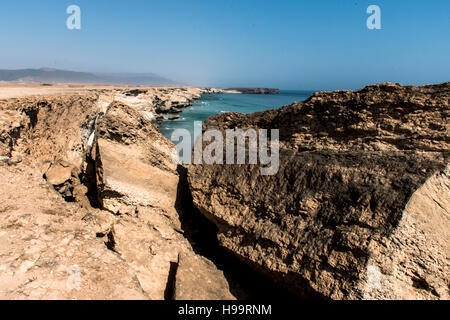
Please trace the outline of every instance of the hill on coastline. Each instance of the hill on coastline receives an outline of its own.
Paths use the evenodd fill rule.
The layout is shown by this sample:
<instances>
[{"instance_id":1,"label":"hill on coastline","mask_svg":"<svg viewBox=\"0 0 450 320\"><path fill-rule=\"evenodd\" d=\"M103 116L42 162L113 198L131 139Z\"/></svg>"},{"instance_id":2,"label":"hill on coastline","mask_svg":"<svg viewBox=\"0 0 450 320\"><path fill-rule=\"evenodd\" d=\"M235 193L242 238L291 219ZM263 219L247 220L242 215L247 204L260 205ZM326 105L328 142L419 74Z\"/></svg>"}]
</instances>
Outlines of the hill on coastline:
<instances>
[{"instance_id":1,"label":"hill on coastline","mask_svg":"<svg viewBox=\"0 0 450 320\"><path fill-rule=\"evenodd\" d=\"M180 85L178 83L155 74L149 73L96 73L80 72L47 68L41 68L39 69L24 69L10 70L0 69L0 81L28 83L47 83L51 84L62 83L78 83L101 84L132 85L155 86L167 86Z\"/></svg>"},{"instance_id":2,"label":"hill on coastline","mask_svg":"<svg viewBox=\"0 0 450 320\"><path fill-rule=\"evenodd\" d=\"M228 88L230 89L225 89L226 92L232 92L246 94L279 94L280 92L280 90L276 88Z\"/></svg>"}]
</instances>

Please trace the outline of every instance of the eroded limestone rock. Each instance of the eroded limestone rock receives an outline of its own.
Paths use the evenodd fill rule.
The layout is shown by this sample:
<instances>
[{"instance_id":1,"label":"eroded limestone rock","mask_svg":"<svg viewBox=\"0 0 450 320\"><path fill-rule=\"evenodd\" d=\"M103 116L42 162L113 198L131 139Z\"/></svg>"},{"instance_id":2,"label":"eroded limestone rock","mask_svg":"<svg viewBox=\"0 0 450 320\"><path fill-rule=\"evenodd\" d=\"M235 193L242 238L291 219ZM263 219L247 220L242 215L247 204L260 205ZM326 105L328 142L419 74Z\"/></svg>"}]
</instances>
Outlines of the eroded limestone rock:
<instances>
[{"instance_id":1,"label":"eroded limestone rock","mask_svg":"<svg viewBox=\"0 0 450 320\"><path fill-rule=\"evenodd\" d=\"M382 299L449 299L448 265L449 241L449 186L448 173L449 137L450 83L418 87L387 84L370 86L360 90L316 93L306 101L281 108L248 115L234 113L214 116L206 121L204 128L280 129L280 169L275 176L260 176L259 165L191 165L189 169L189 182L195 204L202 213L217 225L220 244L248 264L302 297L312 298L353 299L373 298Z\"/></svg>"},{"instance_id":2,"label":"eroded limestone rock","mask_svg":"<svg viewBox=\"0 0 450 320\"><path fill-rule=\"evenodd\" d=\"M95 164L95 175L98 199L102 209L106 210L114 216L109 226L105 226L97 233L104 241L108 248L118 254L129 263L145 293L152 299L176 299L181 298L209 299L234 299L228 288L227 282L223 275L211 262L199 257L194 253L190 244L184 236L176 207L179 189L179 177L176 164L173 160L173 144L161 135L153 125L137 110L121 103L112 103L97 122L95 142L90 155ZM186 260L181 265L182 274L177 272L180 257L190 257L190 262L196 262L195 273L205 281L192 282L186 281ZM175 282L184 283L182 293L174 291ZM211 281L216 287L212 288Z\"/></svg>"},{"instance_id":3,"label":"eroded limestone rock","mask_svg":"<svg viewBox=\"0 0 450 320\"><path fill-rule=\"evenodd\" d=\"M147 113L156 112L151 99L144 103L146 92L118 89L81 90L77 93L54 95L30 96L0 101L0 153L5 159L0 166L2 185L0 189L0 299L175 299L175 279L182 281L185 273L177 274L173 267L182 255L201 262L196 270L197 274L220 285L209 291L210 282L191 283L183 286L183 295L203 299L232 298L224 274L209 261L197 255L184 235L176 208L179 188L179 178L172 154L173 145L157 131ZM149 88L148 91L170 94L173 90Z\"/></svg>"}]
</instances>

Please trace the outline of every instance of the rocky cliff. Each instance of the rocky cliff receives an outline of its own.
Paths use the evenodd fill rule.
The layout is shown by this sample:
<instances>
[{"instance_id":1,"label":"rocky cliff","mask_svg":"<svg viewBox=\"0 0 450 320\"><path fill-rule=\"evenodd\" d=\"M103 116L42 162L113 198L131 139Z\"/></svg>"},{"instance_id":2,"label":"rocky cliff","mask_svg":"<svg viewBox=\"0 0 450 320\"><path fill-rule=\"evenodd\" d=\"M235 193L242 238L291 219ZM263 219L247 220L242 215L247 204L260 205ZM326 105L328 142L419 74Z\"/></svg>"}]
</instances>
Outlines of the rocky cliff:
<instances>
[{"instance_id":1,"label":"rocky cliff","mask_svg":"<svg viewBox=\"0 0 450 320\"><path fill-rule=\"evenodd\" d=\"M435 86L409 87L388 84L373 86L354 92L317 93L304 102L252 115L226 114L210 118L204 127L231 128L280 128L280 170L276 176L261 176L258 165L191 166L187 178L185 168L174 163L173 144L163 137L154 126L157 117L179 110L201 95L216 90L195 88L32 88L30 92L21 87L6 94L0 106L0 299L229 299L250 297L291 298L283 290L259 277L245 265L223 253L218 244L275 283L282 284L300 297L343 299L386 299L393 298L448 299L449 205L449 129L448 120L450 83ZM200 218L192 203L218 228Z\"/></svg>"},{"instance_id":2,"label":"rocky cliff","mask_svg":"<svg viewBox=\"0 0 450 320\"><path fill-rule=\"evenodd\" d=\"M150 102L145 106L128 97L143 99L141 93L109 89L88 89L75 93L21 97L0 101L0 175L2 182L0 193L0 299L236 299L223 272L212 261L197 253L185 233L187 229L182 223L183 205L180 201L180 172L172 158L173 145L158 132L148 115L155 108ZM161 89L161 96L169 89Z\"/></svg>"},{"instance_id":3,"label":"rocky cliff","mask_svg":"<svg viewBox=\"0 0 450 320\"><path fill-rule=\"evenodd\" d=\"M217 225L219 243L230 252L255 269L285 286L300 297L334 299L449 299L450 206L449 131L450 83L418 87L389 84L373 85L357 91L318 92L305 101L274 110L247 115L233 113L217 115L207 120L203 128L280 129L280 167L275 176L261 176L259 165L191 165L189 169L189 181L194 203L202 213Z\"/></svg>"}]
</instances>

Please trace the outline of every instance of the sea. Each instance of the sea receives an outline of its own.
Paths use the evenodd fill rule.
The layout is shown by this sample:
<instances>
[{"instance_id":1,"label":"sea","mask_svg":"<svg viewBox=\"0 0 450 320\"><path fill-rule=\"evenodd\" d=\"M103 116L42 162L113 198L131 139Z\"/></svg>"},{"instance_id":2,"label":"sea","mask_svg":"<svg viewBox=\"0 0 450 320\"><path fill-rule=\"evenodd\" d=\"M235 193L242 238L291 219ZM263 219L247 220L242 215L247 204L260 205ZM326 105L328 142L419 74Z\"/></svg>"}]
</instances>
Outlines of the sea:
<instances>
[{"instance_id":1,"label":"sea","mask_svg":"<svg viewBox=\"0 0 450 320\"><path fill-rule=\"evenodd\" d=\"M305 100L312 95L315 91L303 91L281 90L279 94L272 94L268 95L260 94L244 94L232 93L206 94L200 99L194 102L192 106L185 109L180 114L180 118L175 120L164 120L160 123L159 130L164 136L170 139L174 130L181 128L189 130L191 135L195 140L194 133L194 121L204 121L208 118L219 113L236 112L247 114L270 109L276 109L294 102L299 102Z\"/></svg>"}]
</instances>

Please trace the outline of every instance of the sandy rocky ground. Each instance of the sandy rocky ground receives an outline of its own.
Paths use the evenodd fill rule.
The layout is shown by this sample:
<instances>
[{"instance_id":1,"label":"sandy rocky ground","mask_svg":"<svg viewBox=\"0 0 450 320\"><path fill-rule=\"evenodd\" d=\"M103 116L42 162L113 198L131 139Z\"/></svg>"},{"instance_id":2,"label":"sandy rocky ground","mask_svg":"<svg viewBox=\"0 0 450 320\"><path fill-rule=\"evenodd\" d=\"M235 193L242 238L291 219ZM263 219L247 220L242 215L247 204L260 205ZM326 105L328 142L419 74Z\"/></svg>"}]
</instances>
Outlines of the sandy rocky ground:
<instances>
[{"instance_id":1,"label":"sandy rocky ground","mask_svg":"<svg viewBox=\"0 0 450 320\"><path fill-rule=\"evenodd\" d=\"M67 86L17 86L3 85L0 90L0 299L235 299L224 275L211 261L194 251L183 230L179 200L179 170L172 160L173 145L158 132L154 125L155 120L165 114L178 111L200 97L202 93L215 90L196 88L146 88Z\"/></svg>"}]
</instances>

